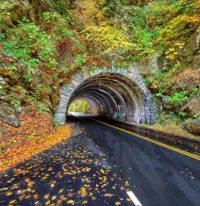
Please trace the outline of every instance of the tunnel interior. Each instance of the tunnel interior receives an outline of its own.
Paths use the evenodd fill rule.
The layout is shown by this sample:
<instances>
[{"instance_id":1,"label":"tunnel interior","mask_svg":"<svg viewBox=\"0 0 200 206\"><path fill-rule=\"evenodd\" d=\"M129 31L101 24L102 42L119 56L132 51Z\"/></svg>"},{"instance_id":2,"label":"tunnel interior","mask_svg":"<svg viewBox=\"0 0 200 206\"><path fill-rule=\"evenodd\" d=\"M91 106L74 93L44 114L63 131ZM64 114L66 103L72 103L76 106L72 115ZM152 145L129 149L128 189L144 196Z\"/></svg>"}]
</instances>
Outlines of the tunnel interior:
<instances>
[{"instance_id":1,"label":"tunnel interior","mask_svg":"<svg viewBox=\"0 0 200 206\"><path fill-rule=\"evenodd\" d=\"M69 107L74 101L82 99L88 102L92 107L94 112L99 116L104 116L113 119L124 121L129 121L137 123L145 123L150 124L152 121L150 114L149 107L149 100L147 96L142 89L138 86L136 82L132 81L125 76L118 74L106 73L108 74L101 74L88 78L81 83L73 92L70 97L67 106L67 112Z\"/></svg>"}]
</instances>

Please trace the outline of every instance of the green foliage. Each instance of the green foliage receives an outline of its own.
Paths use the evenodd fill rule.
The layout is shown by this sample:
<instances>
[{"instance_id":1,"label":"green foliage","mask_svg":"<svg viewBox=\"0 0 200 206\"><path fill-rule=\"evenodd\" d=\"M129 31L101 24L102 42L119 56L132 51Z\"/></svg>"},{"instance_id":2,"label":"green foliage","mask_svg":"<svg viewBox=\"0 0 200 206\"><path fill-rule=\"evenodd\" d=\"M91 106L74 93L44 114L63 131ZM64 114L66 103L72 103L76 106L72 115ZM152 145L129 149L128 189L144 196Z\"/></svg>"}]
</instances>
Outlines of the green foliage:
<instances>
[{"instance_id":1,"label":"green foliage","mask_svg":"<svg viewBox=\"0 0 200 206\"><path fill-rule=\"evenodd\" d=\"M52 32L57 40L65 37L69 37L72 36L72 32L68 29L69 20L60 15L59 13L55 12L44 12L42 17L41 20L44 25L44 27L46 26L48 30L51 30L51 34Z\"/></svg>"},{"instance_id":2,"label":"green foliage","mask_svg":"<svg viewBox=\"0 0 200 206\"><path fill-rule=\"evenodd\" d=\"M132 40L135 44L134 50L132 54L127 57L134 60L139 59L149 56L153 55L160 49L164 48L163 51L166 58L171 64L176 64L180 59L180 55L184 49L187 41L191 34L197 30L200 24L200 20L197 8L194 9L197 4L193 4L194 1L181 0L175 1L154 1L146 6L142 7L135 6L129 13L129 30L132 34Z\"/></svg>"},{"instance_id":3,"label":"green foliage","mask_svg":"<svg viewBox=\"0 0 200 206\"><path fill-rule=\"evenodd\" d=\"M66 0L65 1L63 0L59 0L55 2L54 0L44 0L52 9L66 17L70 18L68 10L69 4L72 3L73 0L67 1L66 3Z\"/></svg>"},{"instance_id":4,"label":"green foliage","mask_svg":"<svg viewBox=\"0 0 200 206\"><path fill-rule=\"evenodd\" d=\"M184 118L185 116L186 118L187 114L186 112L179 112L179 114L178 115Z\"/></svg>"},{"instance_id":5,"label":"green foliage","mask_svg":"<svg viewBox=\"0 0 200 206\"><path fill-rule=\"evenodd\" d=\"M32 74L24 74L23 77L23 82L24 84L28 84L28 83L32 76Z\"/></svg>"},{"instance_id":6,"label":"green foliage","mask_svg":"<svg viewBox=\"0 0 200 206\"><path fill-rule=\"evenodd\" d=\"M199 92L199 88L194 88L192 92L190 93L186 90L178 92L173 93L172 95L167 97L167 102L176 104L177 103L183 103L183 102L188 100L189 99L190 99Z\"/></svg>"},{"instance_id":7,"label":"green foliage","mask_svg":"<svg viewBox=\"0 0 200 206\"><path fill-rule=\"evenodd\" d=\"M11 105L17 109L19 109L21 105L20 101L16 100L12 100L10 103Z\"/></svg>"},{"instance_id":8,"label":"green foliage","mask_svg":"<svg viewBox=\"0 0 200 206\"><path fill-rule=\"evenodd\" d=\"M194 114L192 118L194 119L198 119L200 116L199 114L195 114L195 116Z\"/></svg>"},{"instance_id":9,"label":"green foliage","mask_svg":"<svg viewBox=\"0 0 200 206\"><path fill-rule=\"evenodd\" d=\"M133 33L134 31L132 38L133 36L133 41L135 44L134 51L135 49L134 55L135 59L140 59L138 58L144 57L146 56L155 54L155 49L152 42L153 42L153 40L156 36L156 32L152 31L148 31L147 29L144 29L140 27L133 27Z\"/></svg>"},{"instance_id":10,"label":"green foliage","mask_svg":"<svg viewBox=\"0 0 200 206\"><path fill-rule=\"evenodd\" d=\"M34 103L34 99L31 97L27 97L29 98L25 101L30 105L33 105Z\"/></svg>"},{"instance_id":11,"label":"green foliage","mask_svg":"<svg viewBox=\"0 0 200 206\"><path fill-rule=\"evenodd\" d=\"M148 23L148 19L147 19L151 14L151 9L148 7L141 7L135 6L133 11L129 13L130 23L129 25L129 29L132 35L132 42L134 42L134 50L132 54L128 56L128 59L135 60L143 58L149 55L151 55L155 54L157 47L152 43L158 38L158 34L157 29L152 29Z\"/></svg>"},{"instance_id":12,"label":"green foliage","mask_svg":"<svg viewBox=\"0 0 200 206\"><path fill-rule=\"evenodd\" d=\"M23 20L19 22L19 26L15 29L11 29L8 31L9 39L2 40L3 44L4 54L10 55L20 63L22 63L28 67L34 68L35 67L39 64L43 64L48 67L53 68L56 66L56 62L54 58L55 54L55 49L54 45L55 43L51 36L46 34L41 28L37 26L33 23L26 19L23 19Z\"/></svg>"},{"instance_id":13,"label":"green foliage","mask_svg":"<svg viewBox=\"0 0 200 206\"><path fill-rule=\"evenodd\" d=\"M110 0L105 0L103 4L101 5L100 9L104 11L104 15L108 17L112 17L116 15L117 11L121 9L125 6L128 5L130 8L131 4L136 3L136 2L128 0L114 0L116 1Z\"/></svg>"},{"instance_id":14,"label":"green foliage","mask_svg":"<svg viewBox=\"0 0 200 206\"><path fill-rule=\"evenodd\" d=\"M83 64L85 61L85 59L83 55L77 55L74 59L74 66L78 68L83 66Z\"/></svg>"},{"instance_id":15,"label":"green foliage","mask_svg":"<svg viewBox=\"0 0 200 206\"><path fill-rule=\"evenodd\" d=\"M5 39L5 35L2 33L0 33L0 40Z\"/></svg>"},{"instance_id":16,"label":"green foliage","mask_svg":"<svg viewBox=\"0 0 200 206\"><path fill-rule=\"evenodd\" d=\"M183 10L185 10L185 5L184 8L181 4L181 1L155 1L151 3L148 8L152 11L151 12L147 17L149 24L154 25L158 25L162 27L164 27L169 21L175 17Z\"/></svg>"},{"instance_id":17,"label":"green foliage","mask_svg":"<svg viewBox=\"0 0 200 206\"><path fill-rule=\"evenodd\" d=\"M18 85L14 87L14 90L21 94L26 94L28 92L20 85Z\"/></svg>"},{"instance_id":18,"label":"green foliage","mask_svg":"<svg viewBox=\"0 0 200 206\"><path fill-rule=\"evenodd\" d=\"M177 103L182 102L188 99L188 92L186 91L182 91L184 92L176 92L171 96L167 97L167 101L173 103Z\"/></svg>"}]
</instances>

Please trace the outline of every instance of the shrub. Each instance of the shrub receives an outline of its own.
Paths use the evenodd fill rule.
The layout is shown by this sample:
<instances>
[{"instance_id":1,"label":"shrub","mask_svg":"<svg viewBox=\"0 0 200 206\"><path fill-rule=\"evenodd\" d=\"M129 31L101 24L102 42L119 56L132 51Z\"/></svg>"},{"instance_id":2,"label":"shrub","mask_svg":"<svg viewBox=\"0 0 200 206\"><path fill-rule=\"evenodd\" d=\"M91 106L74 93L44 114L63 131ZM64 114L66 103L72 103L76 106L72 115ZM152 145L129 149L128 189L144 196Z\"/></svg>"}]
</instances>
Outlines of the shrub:
<instances>
[{"instance_id":1,"label":"shrub","mask_svg":"<svg viewBox=\"0 0 200 206\"><path fill-rule=\"evenodd\" d=\"M54 38L59 39L68 37L72 36L72 32L68 29L69 19L66 18L60 15L59 13L55 12L44 12L42 17L41 20L42 24L43 22L43 27L46 31L54 34Z\"/></svg>"},{"instance_id":2,"label":"shrub","mask_svg":"<svg viewBox=\"0 0 200 206\"><path fill-rule=\"evenodd\" d=\"M55 49L54 47L55 41L40 28L33 23L26 19L22 19L24 20L20 21L17 29L9 29L8 34L9 38L3 40L3 45L4 53L11 56L17 61L26 65L29 67L34 68L40 63L52 68L56 66L56 62L54 61Z\"/></svg>"},{"instance_id":3,"label":"shrub","mask_svg":"<svg viewBox=\"0 0 200 206\"><path fill-rule=\"evenodd\" d=\"M9 103L18 110L19 109L21 105L20 101L17 100L13 100Z\"/></svg>"},{"instance_id":4,"label":"shrub","mask_svg":"<svg viewBox=\"0 0 200 206\"><path fill-rule=\"evenodd\" d=\"M122 51L127 51L133 48L134 44L131 43L128 39L121 31L114 27L108 26L88 26L84 31L86 38L86 40L90 42L92 46L93 47L89 49L93 49L94 47L94 51L97 53L105 53L114 52L119 53L120 49Z\"/></svg>"},{"instance_id":5,"label":"shrub","mask_svg":"<svg viewBox=\"0 0 200 206\"><path fill-rule=\"evenodd\" d=\"M182 91L184 92L175 92L172 96L168 96L167 98L167 102L173 103L177 104L176 103L182 102L188 99L188 92L186 91Z\"/></svg>"}]
</instances>

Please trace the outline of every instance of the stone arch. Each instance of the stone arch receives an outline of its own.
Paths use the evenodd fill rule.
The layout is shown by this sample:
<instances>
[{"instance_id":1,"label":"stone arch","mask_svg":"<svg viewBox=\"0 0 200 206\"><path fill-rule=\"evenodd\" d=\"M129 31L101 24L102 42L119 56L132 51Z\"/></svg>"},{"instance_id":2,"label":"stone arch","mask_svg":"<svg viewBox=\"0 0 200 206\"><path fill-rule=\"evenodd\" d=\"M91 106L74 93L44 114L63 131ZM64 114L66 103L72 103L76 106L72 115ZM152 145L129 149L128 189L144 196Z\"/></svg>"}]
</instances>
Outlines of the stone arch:
<instances>
[{"instance_id":1,"label":"stone arch","mask_svg":"<svg viewBox=\"0 0 200 206\"><path fill-rule=\"evenodd\" d=\"M150 93L145 84L142 78L133 68L131 69L117 68L113 67L112 69L102 68L89 73L82 71L73 75L71 83L63 86L60 90L60 102L56 109L56 113L54 115L54 121L60 125L65 125L66 121L67 110L70 103L78 99L84 99L90 101L90 103L96 107L99 115L119 120L132 121L137 123L141 123L152 124L154 121L154 109L152 100L150 96Z\"/></svg>"}]
</instances>

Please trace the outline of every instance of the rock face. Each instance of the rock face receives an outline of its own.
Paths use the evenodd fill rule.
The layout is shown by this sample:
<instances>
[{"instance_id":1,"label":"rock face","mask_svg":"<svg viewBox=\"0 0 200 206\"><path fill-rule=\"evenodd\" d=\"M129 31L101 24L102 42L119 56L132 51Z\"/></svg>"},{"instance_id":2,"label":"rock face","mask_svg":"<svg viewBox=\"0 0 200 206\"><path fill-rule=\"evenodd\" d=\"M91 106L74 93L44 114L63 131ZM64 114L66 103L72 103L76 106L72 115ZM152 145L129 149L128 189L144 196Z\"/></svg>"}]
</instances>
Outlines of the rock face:
<instances>
[{"instance_id":1,"label":"rock face","mask_svg":"<svg viewBox=\"0 0 200 206\"><path fill-rule=\"evenodd\" d=\"M200 119L196 119L198 120L190 120L186 121L184 125L185 129L186 129L191 133L195 135L200 135Z\"/></svg>"},{"instance_id":2,"label":"rock face","mask_svg":"<svg viewBox=\"0 0 200 206\"><path fill-rule=\"evenodd\" d=\"M0 103L0 120L5 122L13 126L18 127L20 126L20 123L18 118L17 118L15 110L7 104L5 103Z\"/></svg>"},{"instance_id":3,"label":"rock face","mask_svg":"<svg viewBox=\"0 0 200 206\"><path fill-rule=\"evenodd\" d=\"M195 97L184 106L183 111L184 111L188 114L187 115L191 117L195 115L200 115L200 96L197 96Z\"/></svg>"}]
</instances>

